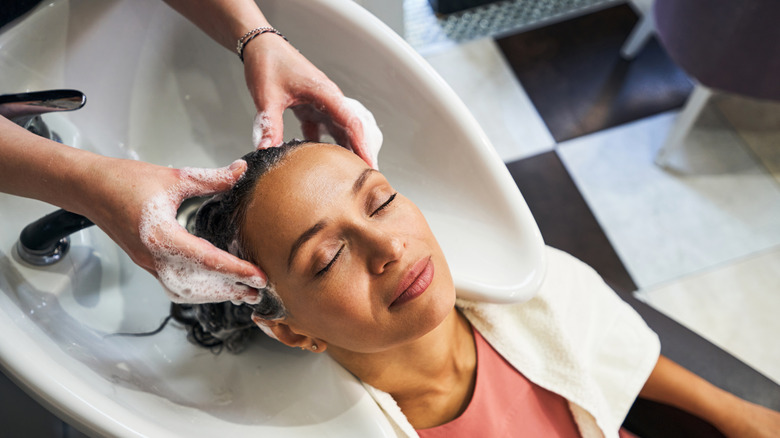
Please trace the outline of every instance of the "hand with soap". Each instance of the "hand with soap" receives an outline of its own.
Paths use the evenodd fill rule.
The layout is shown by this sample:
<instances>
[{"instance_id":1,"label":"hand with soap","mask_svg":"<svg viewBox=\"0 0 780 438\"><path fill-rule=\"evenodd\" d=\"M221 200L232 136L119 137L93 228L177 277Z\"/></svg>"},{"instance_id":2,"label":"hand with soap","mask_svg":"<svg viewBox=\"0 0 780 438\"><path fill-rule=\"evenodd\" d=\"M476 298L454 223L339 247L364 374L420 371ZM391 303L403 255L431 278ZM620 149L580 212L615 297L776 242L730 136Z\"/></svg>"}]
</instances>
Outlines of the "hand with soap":
<instances>
[{"instance_id":1,"label":"hand with soap","mask_svg":"<svg viewBox=\"0 0 780 438\"><path fill-rule=\"evenodd\" d=\"M321 133L329 133L337 143L353 151L368 164L377 168L376 155L381 144L381 136L370 112L357 102L345 98L341 90L282 36L281 32L271 26L253 0L212 0L201 2L194 2L187 0L165 0L168 4L198 26L223 46L237 53L243 62L246 81L257 110L253 139L255 148L266 148L280 145L284 140L283 112L290 107L301 123L303 135L308 140L319 140Z\"/></svg>"},{"instance_id":2,"label":"hand with soap","mask_svg":"<svg viewBox=\"0 0 780 438\"><path fill-rule=\"evenodd\" d=\"M253 142L258 149L280 145L284 140L282 115L287 108L291 108L301 123L302 132L306 140L319 141L321 134L327 133L340 145L352 150L368 164L376 168L376 135L372 131L379 131L370 112L357 101L344 97L340 89L291 45L276 35L268 35L268 39L253 40L244 48L244 66L247 83L258 110L253 133ZM378 141L381 146L381 133Z\"/></svg>"},{"instance_id":3,"label":"hand with soap","mask_svg":"<svg viewBox=\"0 0 780 438\"><path fill-rule=\"evenodd\" d=\"M189 197L210 195L230 189L245 173L246 163L240 160L222 169L175 169L137 161L112 158L65 146L31 133L0 115L0 192L40 200L89 218L123 249L133 261L159 279L172 301L194 303L230 301L256 304L261 299L257 290L266 286L266 276L259 267L238 258L187 232L176 220L177 209L183 200Z\"/></svg>"}]
</instances>

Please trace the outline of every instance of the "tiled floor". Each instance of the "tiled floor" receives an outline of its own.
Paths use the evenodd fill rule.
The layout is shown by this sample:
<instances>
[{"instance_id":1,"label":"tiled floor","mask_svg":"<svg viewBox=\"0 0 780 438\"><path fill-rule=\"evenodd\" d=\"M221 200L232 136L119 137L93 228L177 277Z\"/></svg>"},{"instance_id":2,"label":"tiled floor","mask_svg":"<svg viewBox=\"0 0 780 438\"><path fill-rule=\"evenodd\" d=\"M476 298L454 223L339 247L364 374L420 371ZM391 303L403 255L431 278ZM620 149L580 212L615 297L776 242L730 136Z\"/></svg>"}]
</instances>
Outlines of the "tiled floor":
<instances>
[{"instance_id":1,"label":"tiled floor","mask_svg":"<svg viewBox=\"0 0 780 438\"><path fill-rule=\"evenodd\" d=\"M692 167L683 173L665 171L652 162L675 118L675 113L667 113L560 144L558 150L568 169L639 287L647 288L763 251L780 244L780 186L743 146L740 138L713 108L707 108L686 142L687 161Z\"/></svg>"},{"instance_id":2,"label":"tiled floor","mask_svg":"<svg viewBox=\"0 0 780 438\"><path fill-rule=\"evenodd\" d=\"M637 291L639 297L780 383L780 365L777 317L780 306L780 105L717 93L704 110L675 160L676 169L666 170L655 165L653 159L675 121L692 83L670 62L659 45L652 43L633 62L621 62L616 54L633 21L624 5L497 41L504 58L496 57L492 38L430 50L425 55L471 109L506 162L549 244L565 249L593 265L617 291ZM517 74L512 82L500 68ZM520 134L522 145L511 144ZM498 77L493 84L480 83Z\"/></svg>"},{"instance_id":3,"label":"tiled floor","mask_svg":"<svg viewBox=\"0 0 780 438\"><path fill-rule=\"evenodd\" d=\"M628 61L619 56L620 50L638 20L630 6L622 5L531 31L504 37L497 40L501 50L555 139L559 142L642 118L681 106L692 88L691 82L681 70L675 66L655 40L651 39L635 59Z\"/></svg>"}]
</instances>

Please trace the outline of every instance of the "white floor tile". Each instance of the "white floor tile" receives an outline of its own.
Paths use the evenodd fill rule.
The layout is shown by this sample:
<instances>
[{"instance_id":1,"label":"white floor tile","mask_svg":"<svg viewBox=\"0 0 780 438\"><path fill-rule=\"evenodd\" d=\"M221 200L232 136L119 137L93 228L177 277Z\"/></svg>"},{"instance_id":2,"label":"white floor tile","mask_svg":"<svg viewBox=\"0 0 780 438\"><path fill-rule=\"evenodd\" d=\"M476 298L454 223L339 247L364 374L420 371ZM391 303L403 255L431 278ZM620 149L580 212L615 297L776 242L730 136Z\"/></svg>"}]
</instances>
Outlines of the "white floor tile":
<instances>
[{"instance_id":1,"label":"white floor tile","mask_svg":"<svg viewBox=\"0 0 780 438\"><path fill-rule=\"evenodd\" d=\"M780 187L746 149L729 124L712 109L707 107L687 139L682 161L684 173L674 173L663 170L653 163L653 158L674 121L675 113L664 114L567 142L559 146L559 152L569 171L639 288L647 288L759 252L780 244Z\"/></svg>"},{"instance_id":2,"label":"white floor tile","mask_svg":"<svg viewBox=\"0 0 780 438\"><path fill-rule=\"evenodd\" d=\"M777 337L780 330L780 247L756 256L713 270L639 292L638 297L701 335L780 384L780 342Z\"/></svg>"},{"instance_id":3,"label":"white floor tile","mask_svg":"<svg viewBox=\"0 0 780 438\"><path fill-rule=\"evenodd\" d=\"M486 38L449 48L425 58L449 84L471 111L504 161L508 162L551 150L555 143L549 131L525 92L514 76L495 43L493 39Z\"/></svg>"}]
</instances>

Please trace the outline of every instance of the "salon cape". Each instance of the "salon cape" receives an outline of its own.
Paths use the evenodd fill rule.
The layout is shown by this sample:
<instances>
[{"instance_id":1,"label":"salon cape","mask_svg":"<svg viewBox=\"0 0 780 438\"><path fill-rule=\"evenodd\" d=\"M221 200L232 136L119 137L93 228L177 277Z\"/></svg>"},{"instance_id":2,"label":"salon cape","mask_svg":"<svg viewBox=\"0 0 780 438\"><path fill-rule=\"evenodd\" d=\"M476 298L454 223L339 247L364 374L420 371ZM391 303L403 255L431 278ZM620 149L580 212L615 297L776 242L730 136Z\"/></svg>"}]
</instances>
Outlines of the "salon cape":
<instances>
[{"instance_id":1,"label":"salon cape","mask_svg":"<svg viewBox=\"0 0 780 438\"><path fill-rule=\"evenodd\" d=\"M456 305L479 332L504 358L531 381L567 399L574 419L583 437L618 437L619 427L657 362L660 352L660 344L657 336L631 307L618 297L593 269L570 255L548 247L546 251L548 260L546 277L537 295L527 302L516 304L490 304L459 299ZM363 383L390 422L398 437L418 437L414 429L390 395Z\"/></svg>"}]
</instances>

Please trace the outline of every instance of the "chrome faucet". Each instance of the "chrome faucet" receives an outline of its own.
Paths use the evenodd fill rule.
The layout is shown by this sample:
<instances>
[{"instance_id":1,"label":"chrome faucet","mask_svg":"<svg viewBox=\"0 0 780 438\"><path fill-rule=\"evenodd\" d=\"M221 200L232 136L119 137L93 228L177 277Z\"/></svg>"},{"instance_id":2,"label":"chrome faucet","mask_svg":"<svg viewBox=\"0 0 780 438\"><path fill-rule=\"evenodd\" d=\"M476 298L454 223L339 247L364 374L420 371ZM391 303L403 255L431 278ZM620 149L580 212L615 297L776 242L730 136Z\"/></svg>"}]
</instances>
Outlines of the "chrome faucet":
<instances>
[{"instance_id":1,"label":"chrome faucet","mask_svg":"<svg viewBox=\"0 0 780 438\"><path fill-rule=\"evenodd\" d=\"M39 115L50 112L71 111L83 107L86 102L86 97L81 91L66 89L52 90L22 93L14 94L0 95L0 115L5 117L35 134L60 142L62 141L57 134L50 131Z\"/></svg>"},{"instance_id":2,"label":"chrome faucet","mask_svg":"<svg viewBox=\"0 0 780 438\"><path fill-rule=\"evenodd\" d=\"M60 209L30 224L24 228L17 243L17 250L20 258L31 264L40 266L53 264L62 259L68 251L70 243L69 235L94 224L83 216ZM81 91L64 89L0 95L0 114L33 133L56 141L61 142L59 135L49 129L40 116L43 113L75 110L83 107L86 102L86 97Z\"/></svg>"}]
</instances>

